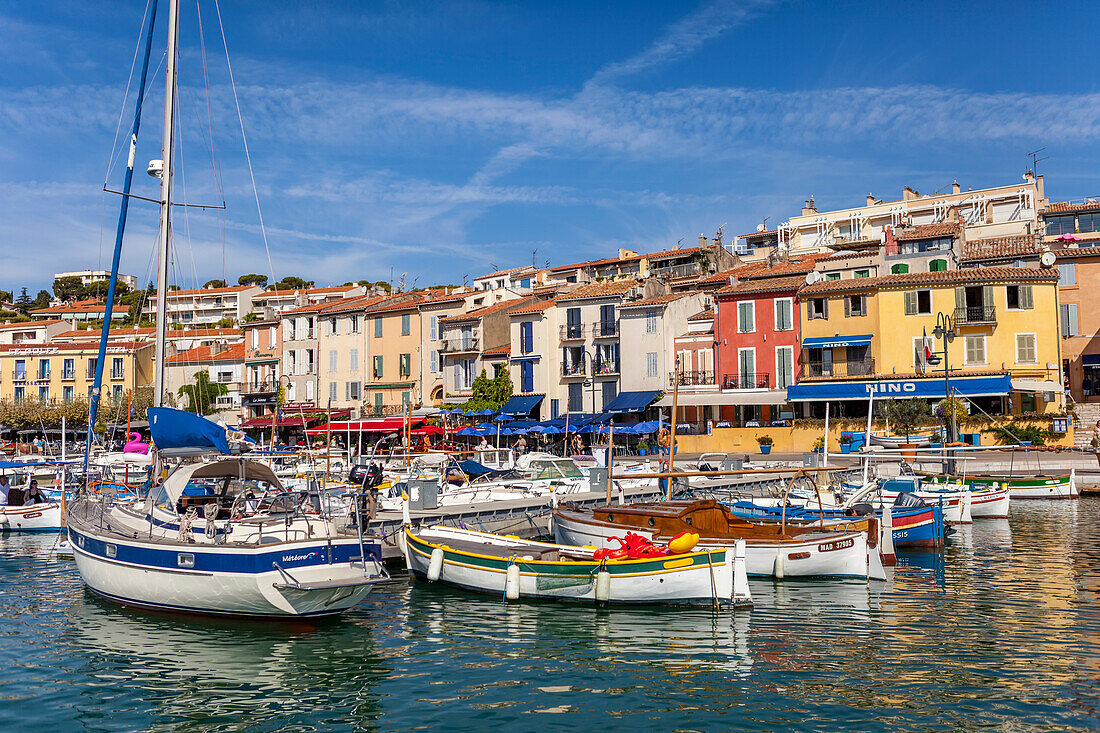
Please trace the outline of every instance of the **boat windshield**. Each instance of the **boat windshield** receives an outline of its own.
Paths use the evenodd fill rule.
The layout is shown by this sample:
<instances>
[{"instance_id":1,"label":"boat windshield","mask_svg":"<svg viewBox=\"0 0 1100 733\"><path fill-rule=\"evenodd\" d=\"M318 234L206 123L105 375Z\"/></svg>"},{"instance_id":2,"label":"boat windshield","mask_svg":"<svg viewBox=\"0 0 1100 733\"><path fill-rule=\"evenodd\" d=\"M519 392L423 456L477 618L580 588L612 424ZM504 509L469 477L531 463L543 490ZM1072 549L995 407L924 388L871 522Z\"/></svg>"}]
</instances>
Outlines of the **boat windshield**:
<instances>
[{"instance_id":1,"label":"boat windshield","mask_svg":"<svg viewBox=\"0 0 1100 733\"><path fill-rule=\"evenodd\" d=\"M581 478L582 473L573 461L565 459L557 460L532 460L529 469L532 478L540 479Z\"/></svg>"},{"instance_id":2,"label":"boat windshield","mask_svg":"<svg viewBox=\"0 0 1100 733\"><path fill-rule=\"evenodd\" d=\"M167 491L163 485L156 485L150 491L149 498L154 506L164 511L174 514L176 513L176 508L169 497Z\"/></svg>"}]
</instances>

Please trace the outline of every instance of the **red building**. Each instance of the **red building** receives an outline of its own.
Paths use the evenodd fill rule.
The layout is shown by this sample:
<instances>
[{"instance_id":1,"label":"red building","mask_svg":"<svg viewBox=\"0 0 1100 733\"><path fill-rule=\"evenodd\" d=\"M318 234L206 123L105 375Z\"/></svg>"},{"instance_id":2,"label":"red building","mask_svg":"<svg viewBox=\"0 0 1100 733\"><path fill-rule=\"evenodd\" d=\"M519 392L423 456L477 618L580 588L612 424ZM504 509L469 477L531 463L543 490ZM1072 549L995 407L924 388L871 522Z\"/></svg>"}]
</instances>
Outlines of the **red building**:
<instances>
[{"instance_id":1,"label":"red building","mask_svg":"<svg viewBox=\"0 0 1100 733\"><path fill-rule=\"evenodd\" d=\"M716 291L715 332L720 389L727 396L723 403L735 406L733 418L740 424L756 422L762 425L774 420L793 417L793 412L786 406L786 387L794 382L798 373L800 355L799 336L800 330L797 290L806 283L803 275L745 280Z\"/></svg>"}]
</instances>

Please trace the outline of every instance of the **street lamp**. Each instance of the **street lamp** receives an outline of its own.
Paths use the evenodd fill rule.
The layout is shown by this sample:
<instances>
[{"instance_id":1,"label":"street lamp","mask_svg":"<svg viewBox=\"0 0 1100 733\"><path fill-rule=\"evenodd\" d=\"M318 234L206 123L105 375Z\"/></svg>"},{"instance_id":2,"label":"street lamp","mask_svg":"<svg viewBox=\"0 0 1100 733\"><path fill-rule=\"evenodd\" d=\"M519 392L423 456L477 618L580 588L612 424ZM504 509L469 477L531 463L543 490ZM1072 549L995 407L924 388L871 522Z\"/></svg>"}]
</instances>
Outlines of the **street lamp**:
<instances>
[{"instance_id":1,"label":"street lamp","mask_svg":"<svg viewBox=\"0 0 1100 733\"><path fill-rule=\"evenodd\" d=\"M947 407L951 414L949 442L954 442L957 430L956 419L956 413L950 385L950 367L948 351L948 345L957 335L954 329L954 323L951 316L942 312L937 312L937 324L933 330L934 338L943 339L943 360L945 375L945 388L947 400ZM938 365L941 359L938 355L934 354L925 360L932 366Z\"/></svg>"}]
</instances>

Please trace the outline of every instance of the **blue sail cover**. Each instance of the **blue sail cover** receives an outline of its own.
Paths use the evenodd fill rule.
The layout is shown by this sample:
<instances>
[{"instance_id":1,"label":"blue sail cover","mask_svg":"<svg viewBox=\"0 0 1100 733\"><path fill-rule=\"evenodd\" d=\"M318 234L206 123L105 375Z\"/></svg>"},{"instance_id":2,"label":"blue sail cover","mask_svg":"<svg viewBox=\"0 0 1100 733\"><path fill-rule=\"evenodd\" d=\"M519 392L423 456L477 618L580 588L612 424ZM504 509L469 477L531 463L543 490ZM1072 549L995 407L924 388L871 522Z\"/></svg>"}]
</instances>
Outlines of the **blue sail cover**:
<instances>
[{"instance_id":1,"label":"blue sail cover","mask_svg":"<svg viewBox=\"0 0 1100 733\"><path fill-rule=\"evenodd\" d=\"M149 407L148 412L152 440L159 450L187 448L194 449L206 449L225 454L231 453L225 428L210 420L189 412L172 408L157 408Z\"/></svg>"}]
</instances>

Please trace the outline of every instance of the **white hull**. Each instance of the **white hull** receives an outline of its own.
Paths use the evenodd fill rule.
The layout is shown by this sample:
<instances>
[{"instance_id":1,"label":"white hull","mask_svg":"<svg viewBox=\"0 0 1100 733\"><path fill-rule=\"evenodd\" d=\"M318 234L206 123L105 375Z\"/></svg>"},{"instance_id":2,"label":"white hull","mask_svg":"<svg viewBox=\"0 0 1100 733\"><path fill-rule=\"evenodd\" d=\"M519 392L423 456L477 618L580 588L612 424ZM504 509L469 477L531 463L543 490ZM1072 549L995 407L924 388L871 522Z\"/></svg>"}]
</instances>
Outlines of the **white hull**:
<instances>
[{"instance_id":1,"label":"white hull","mask_svg":"<svg viewBox=\"0 0 1100 733\"><path fill-rule=\"evenodd\" d=\"M844 533L843 540L836 542L812 538L797 542L762 542L758 540L747 541L745 557L747 572L751 576L784 577L849 577L868 578L868 551L866 533ZM555 540L562 544L607 548L609 537L622 537L627 530L654 540L656 533L647 533L643 530L602 523L575 522L557 513L554 518ZM702 540L697 549L704 550L725 547ZM619 547L616 542L611 548Z\"/></svg>"},{"instance_id":2,"label":"white hull","mask_svg":"<svg viewBox=\"0 0 1100 733\"><path fill-rule=\"evenodd\" d=\"M362 564L351 562L292 567L285 574L274 568L263 572L206 572L125 562L105 557L88 548L103 542L83 531L71 530L71 545L79 572L90 590L122 604L168 611L221 615L266 616L313 616L337 613L353 607L369 594L375 580L368 580ZM106 542L124 556L126 548L138 552L167 549L164 545L125 541L109 535ZM222 554L228 557L242 554L240 549L178 545L166 547L171 551ZM288 543L277 551L285 557L324 550L325 544L309 543ZM303 588L297 588L288 583L287 573ZM310 588L314 585L343 583L329 588Z\"/></svg>"},{"instance_id":3,"label":"white hull","mask_svg":"<svg viewBox=\"0 0 1100 733\"><path fill-rule=\"evenodd\" d=\"M1009 489L995 489L997 490L971 491L971 515L973 519L1008 518L1011 498Z\"/></svg>"},{"instance_id":4,"label":"white hull","mask_svg":"<svg viewBox=\"0 0 1100 733\"><path fill-rule=\"evenodd\" d=\"M61 509L59 503L45 503L27 506L0 506L0 530L17 531L58 531L61 527Z\"/></svg>"}]
</instances>

